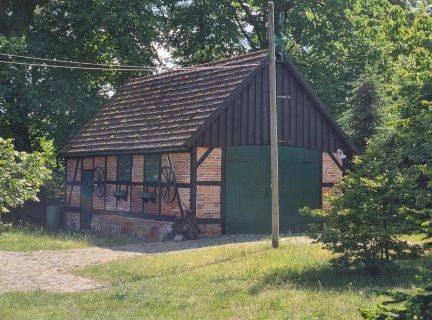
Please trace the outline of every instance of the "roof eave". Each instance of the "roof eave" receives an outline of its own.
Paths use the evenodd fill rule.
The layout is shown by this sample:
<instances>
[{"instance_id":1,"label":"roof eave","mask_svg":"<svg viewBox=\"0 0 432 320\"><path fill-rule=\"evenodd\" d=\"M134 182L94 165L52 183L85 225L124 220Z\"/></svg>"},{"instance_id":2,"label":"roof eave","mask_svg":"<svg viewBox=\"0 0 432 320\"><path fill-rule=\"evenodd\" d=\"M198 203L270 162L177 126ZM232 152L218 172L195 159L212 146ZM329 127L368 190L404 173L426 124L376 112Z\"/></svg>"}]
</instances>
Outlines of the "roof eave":
<instances>
[{"instance_id":1,"label":"roof eave","mask_svg":"<svg viewBox=\"0 0 432 320\"><path fill-rule=\"evenodd\" d=\"M135 154L158 153L168 153L189 152L190 148L186 146L181 146L183 147L161 148L142 149L118 150L107 150L91 152L75 152L59 151L58 156L65 158L73 158L83 157L102 156L117 155L128 154Z\"/></svg>"}]
</instances>

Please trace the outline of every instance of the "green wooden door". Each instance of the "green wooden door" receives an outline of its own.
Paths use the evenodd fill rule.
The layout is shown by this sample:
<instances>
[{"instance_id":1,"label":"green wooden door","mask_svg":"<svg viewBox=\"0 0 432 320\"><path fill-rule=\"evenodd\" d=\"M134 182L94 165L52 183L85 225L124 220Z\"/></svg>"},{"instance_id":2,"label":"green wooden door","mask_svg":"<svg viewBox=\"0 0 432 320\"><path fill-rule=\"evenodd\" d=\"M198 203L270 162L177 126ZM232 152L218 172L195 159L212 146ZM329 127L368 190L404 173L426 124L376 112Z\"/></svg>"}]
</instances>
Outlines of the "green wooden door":
<instances>
[{"instance_id":1,"label":"green wooden door","mask_svg":"<svg viewBox=\"0 0 432 320\"><path fill-rule=\"evenodd\" d=\"M225 226L227 233L269 233L271 229L271 201L270 178L270 151L268 146L241 146L227 148L226 165L226 183ZM299 209L307 205L312 208L319 208L321 199L321 154L317 151L288 147L281 147L279 152L280 226L281 232L294 231L292 232L304 231L309 221L298 213Z\"/></svg>"},{"instance_id":2,"label":"green wooden door","mask_svg":"<svg viewBox=\"0 0 432 320\"><path fill-rule=\"evenodd\" d=\"M307 226L310 222L310 218L303 216L298 213L299 209L308 206L314 209L321 207L321 171L322 165L321 154L319 151L290 147L281 147L279 154L279 181L280 211L280 228L281 232L285 232L289 231L296 232L302 232L306 230Z\"/></svg>"},{"instance_id":3,"label":"green wooden door","mask_svg":"<svg viewBox=\"0 0 432 320\"><path fill-rule=\"evenodd\" d=\"M92 207L92 179L93 174L92 170L82 170L81 175L81 179L80 202L80 229L91 229L91 221L92 217L91 213Z\"/></svg>"},{"instance_id":4,"label":"green wooden door","mask_svg":"<svg viewBox=\"0 0 432 320\"><path fill-rule=\"evenodd\" d=\"M268 208L271 206L270 181L270 158L264 156L264 147L254 146L227 147L226 162L226 196L225 219L225 229L227 233L259 233L268 232L271 227L271 221Z\"/></svg>"}]
</instances>

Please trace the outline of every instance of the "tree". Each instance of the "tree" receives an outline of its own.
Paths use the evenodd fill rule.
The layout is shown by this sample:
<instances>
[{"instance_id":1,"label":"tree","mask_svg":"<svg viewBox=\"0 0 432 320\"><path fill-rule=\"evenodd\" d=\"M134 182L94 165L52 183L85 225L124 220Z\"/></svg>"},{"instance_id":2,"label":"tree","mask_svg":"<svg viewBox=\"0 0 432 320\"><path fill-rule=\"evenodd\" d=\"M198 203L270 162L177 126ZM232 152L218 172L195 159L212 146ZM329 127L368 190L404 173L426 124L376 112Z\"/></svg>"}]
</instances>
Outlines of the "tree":
<instances>
[{"instance_id":1,"label":"tree","mask_svg":"<svg viewBox=\"0 0 432 320\"><path fill-rule=\"evenodd\" d=\"M51 170L47 168L48 160L52 155L46 154L39 152L28 153L24 152L19 152L14 149L13 141L10 139L7 140L0 138L0 214L9 212L10 209L23 205L25 201L30 200L38 201L37 195L41 186L50 178Z\"/></svg>"},{"instance_id":2,"label":"tree","mask_svg":"<svg viewBox=\"0 0 432 320\"><path fill-rule=\"evenodd\" d=\"M91 1L39 0L0 0L0 52L21 55L96 63L147 65L155 65L156 51L153 44L157 39L158 22L153 10L151 1L134 0L130 1L99 0ZM57 149L81 127L87 122L109 96L110 91L114 90L128 78L145 74L141 72L104 72L84 70L52 69L48 68L0 64L0 136L14 138L18 149L28 151L37 150L40 138L54 139L55 145ZM0 56L0 60L12 60L4 56Z\"/></svg>"},{"instance_id":3,"label":"tree","mask_svg":"<svg viewBox=\"0 0 432 320\"><path fill-rule=\"evenodd\" d=\"M365 151L368 140L377 133L377 127L379 123L380 112L380 108L383 103L382 92L382 87L375 75L376 73L372 70L368 70L365 74L361 75L354 85L354 87L350 101L350 108L346 110L340 120L341 124L345 129L345 131L349 136L354 144L358 147L361 152Z\"/></svg>"},{"instance_id":4,"label":"tree","mask_svg":"<svg viewBox=\"0 0 432 320\"><path fill-rule=\"evenodd\" d=\"M334 261L346 265L363 265L372 270L391 261L415 255L421 249L400 240L400 235L415 232L426 232L430 239L432 216L432 134L431 118L432 56L430 45L430 30L432 26L432 18L427 7L420 4L414 9L407 9L398 5L392 5L384 11L391 18L377 23L373 20L370 26L365 27L367 32L375 31L381 41L381 47L388 49L388 58L385 71L377 74L381 83L385 83L385 103L380 109L381 125L377 127L365 147L365 153L355 158L353 167L343 179L339 186L339 193L330 200L331 209L327 212L315 211L315 215L324 220L325 226L324 230L314 229L314 238L322 242L325 247L338 254Z\"/></svg>"},{"instance_id":5,"label":"tree","mask_svg":"<svg viewBox=\"0 0 432 320\"><path fill-rule=\"evenodd\" d=\"M336 254L332 261L334 265L341 267L353 266L363 268L372 274L378 274L393 261L416 256L421 252L420 246L411 244L400 239L401 235L413 233L416 229L415 223L408 223L400 208L412 199L408 191L411 187L410 180L400 172L397 166L401 158L401 153L397 151L397 145L394 136L396 132L387 132L387 134L374 139L368 146L364 155L355 157L353 161L353 167L338 186L339 193L333 196L329 200L331 208L327 211L321 210L303 210L319 219L311 231L311 236L325 248ZM395 147L396 151L390 150L391 146Z\"/></svg>"},{"instance_id":6,"label":"tree","mask_svg":"<svg viewBox=\"0 0 432 320\"><path fill-rule=\"evenodd\" d=\"M409 320L413 319L426 320L432 319L432 270L423 270L423 275L418 277L420 281L422 281L424 285L416 289L411 293L396 291L387 292L386 295L390 297L391 300L385 301L374 308L370 309L362 308L360 310L362 317L369 320L389 320L394 319Z\"/></svg>"}]
</instances>

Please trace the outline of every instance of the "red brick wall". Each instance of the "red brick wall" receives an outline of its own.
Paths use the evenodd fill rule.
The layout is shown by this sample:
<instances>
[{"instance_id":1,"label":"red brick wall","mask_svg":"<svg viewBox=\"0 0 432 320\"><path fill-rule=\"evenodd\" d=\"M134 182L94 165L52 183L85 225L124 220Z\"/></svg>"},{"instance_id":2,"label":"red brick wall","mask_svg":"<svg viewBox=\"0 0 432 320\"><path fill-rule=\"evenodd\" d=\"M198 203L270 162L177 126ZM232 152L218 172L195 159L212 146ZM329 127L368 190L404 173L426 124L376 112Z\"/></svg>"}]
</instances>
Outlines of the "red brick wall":
<instances>
[{"instance_id":1,"label":"red brick wall","mask_svg":"<svg viewBox=\"0 0 432 320\"><path fill-rule=\"evenodd\" d=\"M67 172L67 181L72 182L77 162L79 160L76 181L80 182L81 166L87 170L92 170L96 165L105 169L107 182L105 196L100 198L94 192L93 197L93 210L124 211L134 213L159 214L159 206L162 214L179 216L181 213L178 199L171 203L166 203L163 199L159 205L159 191L157 187L150 186L144 188L140 185L120 185L120 189L128 189L128 199L118 199L112 195L117 187L116 181L117 177L117 156L98 156L67 160L66 168ZM137 234L149 234L144 228L138 227L143 225L152 226L158 229L157 236L162 236L171 230L171 222L165 222L124 217L114 215L93 213L92 229L105 232L123 232L128 229ZM220 218L220 186L197 186L197 216L207 218ZM197 177L198 181L221 181L221 150L216 148L198 168ZM190 184L190 153L171 153L169 155L178 183ZM144 183L144 175L145 155L138 155L133 155L132 183ZM184 209L188 209L190 205L190 187L178 187L179 197ZM80 206L80 185L74 185L70 205L75 208ZM220 233L220 225L209 224L202 227L203 234L212 235ZM77 222L79 228L79 213L68 212L67 227L72 228ZM144 191L156 191L156 202L150 201L144 202L140 195ZM161 154L161 165L169 165L168 154ZM206 152L207 148L197 148L197 160ZM67 201L69 196L71 186L67 186Z\"/></svg>"},{"instance_id":2,"label":"red brick wall","mask_svg":"<svg viewBox=\"0 0 432 320\"><path fill-rule=\"evenodd\" d=\"M72 182L75 175L75 182L79 182L81 178L81 159L68 159L66 164L67 180L68 182ZM76 176L75 174L75 170L77 169ZM78 168L76 167L77 163L78 161Z\"/></svg>"},{"instance_id":3,"label":"red brick wall","mask_svg":"<svg viewBox=\"0 0 432 320\"><path fill-rule=\"evenodd\" d=\"M127 190L127 198L117 198L117 210L120 211L130 211L131 192L131 187L127 185L120 185L119 188L121 190Z\"/></svg>"},{"instance_id":4,"label":"red brick wall","mask_svg":"<svg viewBox=\"0 0 432 320\"><path fill-rule=\"evenodd\" d=\"M66 205L67 205L71 207L79 207L80 205L80 185L67 185L66 190ZM72 188L72 192L71 194L71 190Z\"/></svg>"},{"instance_id":5,"label":"red brick wall","mask_svg":"<svg viewBox=\"0 0 432 320\"><path fill-rule=\"evenodd\" d=\"M327 153L323 153L322 158L322 164L323 168L322 173L322 183L335 183L339 182L342 178L342 172L334 161ZM329 204L325 200L326 194L334 192L334 188L329 186L324 186L326 187L322 187L322 208L325 210L329 209ZM332 153L341 165L342 162L338 153Z\"/></svg>"},{"instance_id":6,"label":"red brick wall","mask_svg":"<svg viewBox=\"0 0 432 320\"><path fill-rule=\"evenodd\" d=\"M108 182L109 181L116 181L117 177L117 157L115 156L108 156L107 159L107 169L106 174Z\"/></svg>"},{"instance_id":7,"label":"red brick wall","mask_svg":"<svg viewBox=\"0 0 432 320\"><path fill-rule=\"evenodd\" d=\"M101 197L97 196L94 192L93 197L93 209L97 209L100 210L104 209L105 200L105 196L103 197ZM94 166L96 167L100 167L104 169L105 169L105 157L95 157L94 160Z\"/></svg>"},{"instance_id":8,"label":"red brick wall","mask_svg":"<svg viewBox=\"0 0 432 320\"><path fill-rule=\"evenodd\" d=\"M172 222L157 221L142 219L137 219L109 214L93 214L91 225L92 230L103 233L112 234L133 234L141 238L159 240L163 238L171 229Z\"/></svg>"},{"instance_id":9,"label":"red brick wall","mask_svg":"<svg viewBox=\"0 0 432 320\"><path fill-rule=\"evenodd\" d=\"M84 158L83 161L83 169L86 170L93 170L93 158Z\"/></svg>"},{"instance_id":10,"label":"red brick wall","mask_svg":"<svg viewBox=\"0 0 432 320\"><path fill-rule=\"evenodd\" d=\"M169 166L169 158L176 178L177 183L190 183L190 157L189 153L171 153L168 160L168 154L163 154L161 158L161 166ZM178 199L176 199L171 203L167 203L162 198L161 207L161 213L165 215L171 215L180 216L181 213ZM189 208L190 192L190 188L179 188L179 192L180 200L183 206L183 210Z\"/></svg>"},{"instance_id":11,"label":"red brick wall","mask_svg":"<svg viewBox=\"0 0 432 320\"><path fill-rule=\"evenodd\" d=\"M76 231L80 229L80 214L77 212L64 211L64 227L68 230L72 230Z\"/></svg>"},{"instance_id":12,"label":"red brick wall","mask_svg":"<svg viewBox=\"0 0 432 320\"><path fill-rule=\"evenodd\" d=\"M214 218L220 218L220 205L221 189L220 185L199 185L199 181L216 182L221 182L221 169L222 165L221 158L221 148L215 148L200 165L197 170L197 179L198 183L197 190L197 217ZM200 159L207 150L207 148L197 148L197 159Z\"/></svg>"},{"instance_id":13,"label":"red brick wall","mask_svg":"<svg viewBox=\"0 0 432 320\"><path fill-rule=\"evenodd\" d=\"M200 230L202 235L209 236L217 236L221 234L221 225L219 224L200 224L199 227Z\"/></svg>"},{"instance_id":14,"label":"red brick wall","mask_svg":"<svg viewBox=\"0 0 432 320\"><path fill-rule=\"evenodd\" d=\"M144 202L143 207L143 209L144 213L149 214L155 214L155 215L159 214L159 188L155 188L151 186L151 187L146 188L146 192L156 192L156 197L155 201L150 201Z\"/></svg>"},{"instance_id":15,"label":"red brick wall","mask_svg":"<svg viewBox=\"0 0 432 320\"><path fill-rule=\"evenodd\" d=\"M177 182L184 183L190 183L190 157L189 153L170 153L169 156L176 178ZM162 163L162 166L169 166L168 156L167 154L163 154L161 159Z\"/></svg>"},{"instance_id":16,"label":"red brick wall","mask_svg":"<svg viewBox=\"0 0 432 320\"><path fill-rule=\"evenodd\" d=\"M108 210L116 210L116 199L113 195L113 193L116 189L116 185L112 184L106 184L106 196L105 194L106 200L105 209Z\"/></svg>"},{"instance_id":17,"label":"red brick wall","mask_svg":"<svg viewBox=\"0 0 432 320\"><path fill-rule=\"evenodd\" d=\"M215 148L207 157L204 161L198 168L197 177L198 181L221 181L221 148ZM200 159L203 154L207 151L207 148L197 148L197 159Z\"/></svg>"},{"instance_id":18,"label":"red brick wall","mask_svg":"<svg viewBox=\"0 0 432 320\"><path fill-rule=\"evenodd\" d=\"M143 182L144 168L144 156L142 155L133 155L133 159L132 176L132 181L135 182Z\"/></svg>"},{"instance_id":19,"label":"red brick wall","mask_svg":"<svg viewBox=\"0 0 432 320\"><path fill-rule=\"evenodd\" d=\"M220 218L220 186L205 186L197 185L197 217L216 218Z\"/></svg>"},{"instance_id":20,"label":"red brick wall","mask_svg":"<svg viewBox=\"0 0 432 320\"><path fill-rule=\"evenodd\" d=\"M143 192L143 187L141 186L132 186L131 195L131 211L134 212L142 212L143 210L143 201L141 197L141 192Z\"/></svg>"}]
</instances>

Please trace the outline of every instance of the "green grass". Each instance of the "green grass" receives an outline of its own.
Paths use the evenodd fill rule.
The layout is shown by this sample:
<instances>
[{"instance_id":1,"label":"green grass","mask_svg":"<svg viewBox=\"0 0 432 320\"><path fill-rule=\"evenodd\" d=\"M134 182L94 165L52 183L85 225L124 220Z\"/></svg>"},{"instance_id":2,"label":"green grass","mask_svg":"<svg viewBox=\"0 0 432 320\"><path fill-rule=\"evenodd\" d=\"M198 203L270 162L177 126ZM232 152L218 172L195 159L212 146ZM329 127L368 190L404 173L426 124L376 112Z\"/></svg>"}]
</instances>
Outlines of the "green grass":
<instances>
[{"instance_id":1,"label":"green grass","mask_svg":"<svg viewBox=\"0 0 432 320\"><path fill-rule=\"evenodd\" d=\"M67 232L65 231L51 232L41 228L25 226L27 227L12 227L0 233L0 250L17 251L51 250L59 250L84 248L94 246L109 246L120 245L135 242L142 242L142 240L129 236L119 236L103 235L87 232Z\"/></svg>"},{"instance_id":2,"label":"green grass","mask_svg":"<svg viewBox=\"0 0 432 320\"><path fill-rule=\"evenodd\" d=\"M415 283L416 267L423 264L432 264L429 257L401 264L401 269L377 279L354 271L335 271L327 264L331 254L316 245L294 244L284 243L279 250L272 250L269 240L252 244L228 245L197 250L161 254L116 261L102 265L89 267L78 272L83 276L87 276L112 285L106 289L69 294L29 293L13 293L0 295L0 319L190 319L359 319L358 307L371 307L382 299L376 291L396 288L409 290Z\"/></svg>"}]
</instances>

